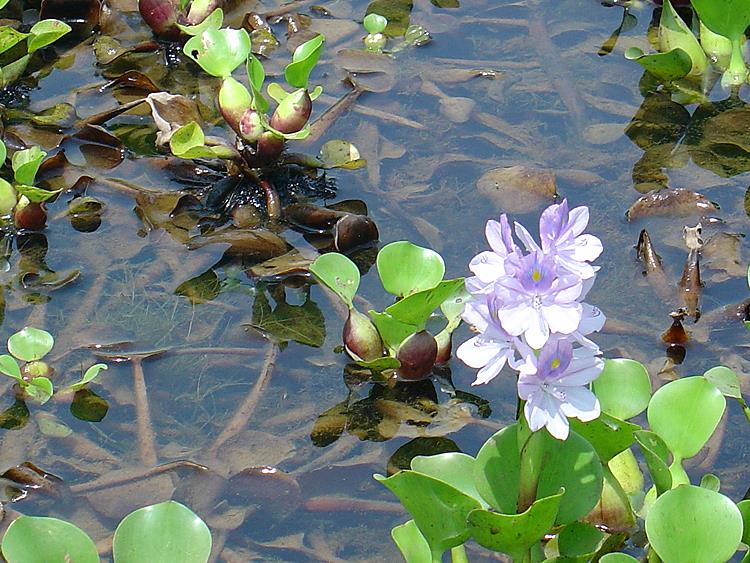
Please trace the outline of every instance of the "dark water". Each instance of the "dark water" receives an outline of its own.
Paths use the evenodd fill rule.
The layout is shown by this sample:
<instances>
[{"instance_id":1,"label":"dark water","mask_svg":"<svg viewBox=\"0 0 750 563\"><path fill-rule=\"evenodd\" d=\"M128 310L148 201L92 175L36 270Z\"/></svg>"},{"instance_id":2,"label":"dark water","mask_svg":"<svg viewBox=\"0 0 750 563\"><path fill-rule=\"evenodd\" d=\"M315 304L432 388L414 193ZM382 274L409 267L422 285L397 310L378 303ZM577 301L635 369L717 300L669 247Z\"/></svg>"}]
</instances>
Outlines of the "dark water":
<instances>
[{"instance_id":1,"label":"dark water","mask_svg":"<svg viewBox=\"0 0 750 563\"><path fill-rule=\"evenodd\" d=\"M483 420L477 407L453 400L449 387L436 382L411 391L387 392L367 384L345 384L343 356L334 353L344 322L318 286L258 284L237 261L213 269L225 289L209 302L196 304L174 293L180 284L212 268L224 250L207 247L190 252L164 230L147 231L135 211L133 195L119 183L172 191L180 186L152 160L131 151L123 162L109 170L72 148L66 156L80 167L65 174L69 184L83 173L97 178L89 192L106 203L101 228L91 233L76 232L62 214L66 197L51 205L46 264L52 270L81 269L77 282L39 296L19 286L24 256L15 250L4 278L5 312L0 341L27 324L49 330L57 339L51 358L62 383L98 359L88 346L131 340L130 351L164 351L143 364L159 464L183 459L202 464L226 479L249 467L273 466L289 474L288 480L235 480L245 497L228 487L213 495L207 473L185 467L149 479L139 451L132 362L112 362L92 388L110 403L106 419L96 424L75 420L64 403L30 407L31 419L24 428L0 433L0 465L5 469L27 460L63 478L79 494L51 500L38 495L17 505L22 512L68 517L100 541L133 508L175 496L201 512L224 545L226 561L391 561L399 557L388 532L407 517L370 475L384 471L391 454L415 437L446 435L471 455L491 433L514 418L515 386L510 373L481 388L470 388L475 374L456 360L451 363L453 385L487 400L493 414ZM748 183L742 146L711 157L710 150L685 149L709 135L696 126L665 143L652 127L638 146L624 132L645 99L639 89L640 67L621 57L627 45L647 49L645 33L653 7L633 7L639 25L622 35L612 55L600 56L596 52L622 19L622 9L591 1L463 2L459 9L440 9L425 0L415 2L411 22L424 25L434 37L429 45L399 52L390 91L364 94L357 104L364 111L345 113L318 143L301 148L314 155L323 141L340 137L354 142L370 164L360 171L334 171L340 199L364 199L385 243L405 239L441 251L450 277L464 275L470 258L485 247L484 223L504 210L477 190L476 182L486 171L503 166L531 166L556 172L558 192L573 205L591 206L590 230L604 241L600 275L588 299L623 327L622 333L596 336L608 357L631 357L646 364L657 386L666 354L658 335L669 326L669 309L643 278L633 247L642 228L648 228L673 284L678 280L687 254L681 236L683 225L694 225L699 217L646 218L627 223L624 213L650 184L634 180L633 168L650 145L655 181L700 192L719 205L722 222L704 231L747 234L748 220L743 204ZM138 68L169 92L196 96L212 109L216 84L185 64L168 73L159 54L138 55L105 68L96 65L90 45L75 47L30 93L31 109L40 110L62 101L74 104L82 117L137 97L88 89L130 68ZM720 363L736 369L745 388L749 373L743 324L718 322L711 311L746 298L747 243L741 238L735 262L704 271L703 319L689 328L694 334L678 374L691 376ZM284 294L289 304L315 303L325 319L325 342L318 348L291 342L283 348L243 430L219 448L211 448L255 384L270 347L261 335L245 329L263 292L274 301ZM690 474L717 473L724 492L738 501L748 487L748 427L735 403L729 403L719 457L697 456ZM359 46L366 1L325 5L337 19L314 19L330 40L312 80L336 98L347 92L335 61L339 49ZM340 438L325 445L310 436L318 415L348 400L351 415ZM118 38L132 43L150 36L135 13L120 18ZM41 414L51 413L74 431L69 437L48 437L39 430ZM378 309L386 304L374 271L363 278L361 294ZM118 117L108 127L132 125L144 135L153 134L150 117L140 112ZM19 125L7 128L50 149L60 136ZM97 489L89 483L121 470L131 479L119 488ZM457 80L454 69L496 71L498 76ZM541 203L513 217L534 230ZM474 105L465 120L448 117L459 102ZM279 48L266 68L279 72L287 55ZM410 119L412 126L368 114L369 109ZM247 5L235 8L228 22L237 26ZM310 248L301 236L287 232L291 245ZM10 384L1 381L5 406L12 404ZM464 326L456 332L457 343L470 336ZM716 88L712 99L727 97Z\"/></svg>"}]
</instances>

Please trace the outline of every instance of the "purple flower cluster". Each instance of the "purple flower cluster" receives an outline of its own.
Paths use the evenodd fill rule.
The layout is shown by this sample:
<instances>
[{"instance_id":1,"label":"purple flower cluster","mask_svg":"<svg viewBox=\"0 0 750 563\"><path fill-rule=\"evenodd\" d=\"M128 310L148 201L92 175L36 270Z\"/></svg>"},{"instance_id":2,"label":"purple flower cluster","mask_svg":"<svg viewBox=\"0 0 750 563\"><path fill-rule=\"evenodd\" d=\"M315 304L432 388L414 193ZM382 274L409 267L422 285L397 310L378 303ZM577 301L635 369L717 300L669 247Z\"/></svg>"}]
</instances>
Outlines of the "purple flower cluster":
<instances>
[{"instance_id":1,"label":"purple flower cluster","mask_svg":"<svg viewBox=\"0 0 750 563\"><path fill-rule=\"evenodd\" d=\"M473 258L469 266L474 275L466 279L466 287L472 297L466 305L462 318L479 333L459 347L456 355L470 367L479 369L475 385L489 382L507 365L519 372L517 393L526 403L524 412L532 432L545 426L557 439L566 439L569 431L568 416L585 421L593 420L600 415L599 402L587 386L601 373L604 365L598 346L585 336L602 328L605 318L599 309L581 301L592 286L598 269L590 264L602 253L602 242L595 236L583 233L589 221L588 207L569 209L566 200L545 209L540 218L540 246L522 225L515 223L515 234L523 245L524 251L514 241L507 217L504 213L498 221L487 221L486 236L491 250L482 252Z\"/></svg>"}]
</instances>

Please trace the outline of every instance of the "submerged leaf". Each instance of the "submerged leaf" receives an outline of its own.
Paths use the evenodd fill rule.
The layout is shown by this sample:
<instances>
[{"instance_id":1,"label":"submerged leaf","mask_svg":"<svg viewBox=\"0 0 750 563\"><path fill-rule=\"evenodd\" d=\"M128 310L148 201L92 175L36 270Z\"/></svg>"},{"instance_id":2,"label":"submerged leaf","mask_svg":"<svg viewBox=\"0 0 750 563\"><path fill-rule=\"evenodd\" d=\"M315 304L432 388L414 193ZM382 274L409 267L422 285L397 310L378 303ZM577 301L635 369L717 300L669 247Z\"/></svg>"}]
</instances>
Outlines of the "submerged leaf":
<instances>
[{"instance_id":1,"label":"submerged leaf","mask_svg":"<svg viewBox=\"0 0 750 563\"><path fill-rule=\"evenodd\" d=\"M259 291L253 301L251 326L257 329L278 341L283 342L291 340L313 347L321 347L325 340L325 321L322 313L315 302L307 298L303 304L299 306L289 304L284 300L277 302L275 307L272 307L265 291Z\"/></svg>"}]
</instances>

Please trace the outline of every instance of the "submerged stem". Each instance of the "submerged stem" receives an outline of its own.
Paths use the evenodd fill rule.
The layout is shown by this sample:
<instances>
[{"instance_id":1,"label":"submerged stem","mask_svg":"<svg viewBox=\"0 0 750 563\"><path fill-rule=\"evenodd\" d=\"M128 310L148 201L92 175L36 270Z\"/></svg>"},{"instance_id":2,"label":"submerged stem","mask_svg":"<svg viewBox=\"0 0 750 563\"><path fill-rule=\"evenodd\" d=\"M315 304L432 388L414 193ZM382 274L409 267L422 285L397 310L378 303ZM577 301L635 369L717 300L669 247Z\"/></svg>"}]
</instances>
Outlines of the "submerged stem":
<instances>
[{"instance_id":1,"label":"submerged stem","mask_svg":"<svg viewBox=\"0 0 750 563\"><path fill-rule=\"evenodd\" d=\"M144 374L142 367L142 358L135 355L132 359L134 383L135 402L137 417L137 425L139 456L142 462L151 468L157 464L157 457L153 427L150 415L150 411Z\"/></svg>"}]
</instances>

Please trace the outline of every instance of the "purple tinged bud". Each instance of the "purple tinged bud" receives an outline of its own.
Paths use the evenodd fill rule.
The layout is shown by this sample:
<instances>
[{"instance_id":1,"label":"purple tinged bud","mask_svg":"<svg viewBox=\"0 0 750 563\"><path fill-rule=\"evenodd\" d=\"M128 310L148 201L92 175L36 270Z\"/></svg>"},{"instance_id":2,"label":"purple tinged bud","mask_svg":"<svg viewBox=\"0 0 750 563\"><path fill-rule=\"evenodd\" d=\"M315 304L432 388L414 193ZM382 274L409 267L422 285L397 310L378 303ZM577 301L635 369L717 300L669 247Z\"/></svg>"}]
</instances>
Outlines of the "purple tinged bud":
<instances>
[{"instance_id":1,"label":"purple tinged bud","mask_svg":"<svg viewBox=\"0 0 750 563\"><path fill-rule=\"evenodd\" d=\"M250 108L252 101L252 96L244 86L232 77L228 77L223 80L219 94L218 105L224 119L237 134L240 134L240 123L243 116ZM257 140L257 137L251 140Z\"/></svg>"},{"instance_id":2,"label":"purple tinged bud","mask_svg":"<svg viewBox=\"0 0 750 563\"><path fill-rule=\"evenodd\" d=\"M397 358L401 364L397 372L400 379L408 381L418 381L426 378L431 372L436 360L438 349L437 343L434 337L428 332L423 330L408 337L401 345L397 354Z\"/></svg>"},{"instance_id":3,"label":"purple tinged bud","mask_svg":"<svg viewBox=\"0 0 750 563\"><path fill-rule=\"evenodd\" d=\"M355 309L351 308L343 330L343 341L347 352L353 359L368 361L383 357L383 345L379 333L368 317Z\"/></svg>"},{"instance_id":4,"label":"purple tinged bud","mask_svg":"<svg viewBox=\"0 0 750 563\"><path fill-rule=\"evenodd\" d=\"M44 203L31 202L25 197L21 197L14 211L14 220L15 226L19 229L38 231L44 229L47 217L47 212Z\"/></svg>"},{"instance_id":5,"label":"purple tinged bud","mask_svg":"<svg viewBox=\"0 0 750 563\"><path fill-rule=\"evenodd\" d=\"M259 140L264 132L264 128L259 115L255 110L247 109L242 115L238 125L239 133L243 139L249 142L254 142ZM282 149L283 147L283 139L282 141Z\"/></svg>"},{"instance_id":6,"label":"purple tinged bud","mask_svg":"<svg viewBox=\"0 0 750 563\"><path fill-rule=\"evenodd\" d=\"M287 134L294 133L304 128L310 116L312 109L312 101L306 89L298 89L286 96L277 107L270 121L270 125L278 131Z\"/></svg>"},{"instance_id":7,"label":"purple tinged bud","mask_svg":"<svg viewBox=\"0 0 750 563\"><path fill-rule=\"evenodd\" d=\"M138 5L140 13L143 19L156 35L165 39L175 40L179 37L180 31L176 26L178 5L175 0L139 0Z\"/></svg>"},{"instance_id":8,"label":"purple tinged bud","mask_svg":"<svg viewBox=\"0 0 750 563\"><path fill-rule=\"evenodd\" d=\"M216 8L221 7L223 2L220 0L193 0L188 12L186 19L189 25L197 25L203 22L207 16L211 14Z\"/></svg>"}]
</instances>

